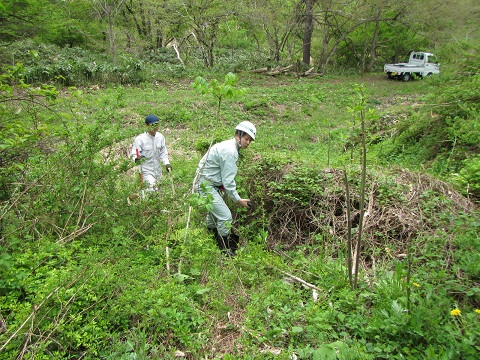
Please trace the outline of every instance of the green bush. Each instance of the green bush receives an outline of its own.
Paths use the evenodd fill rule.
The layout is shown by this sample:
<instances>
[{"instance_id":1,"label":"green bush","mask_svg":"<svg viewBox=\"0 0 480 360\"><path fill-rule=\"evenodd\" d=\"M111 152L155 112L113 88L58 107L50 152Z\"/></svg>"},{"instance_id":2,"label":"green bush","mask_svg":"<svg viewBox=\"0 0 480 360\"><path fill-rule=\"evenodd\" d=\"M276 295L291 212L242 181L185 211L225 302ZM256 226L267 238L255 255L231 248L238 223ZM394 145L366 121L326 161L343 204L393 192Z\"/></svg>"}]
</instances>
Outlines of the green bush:
<instances>
[{"instance_id":1,"label":"green bush","mask_svg":"<svg viewBox=\"0 0 480 360\"><path fill-rule=\"evenodd\" d=\"M463 192L467 195L472 195L477 198L480 198L480 155L476 155L468 158L462 161L462 165L458 174L452 177L455 182L459 184Z\"/></svg>"}]
</instances>

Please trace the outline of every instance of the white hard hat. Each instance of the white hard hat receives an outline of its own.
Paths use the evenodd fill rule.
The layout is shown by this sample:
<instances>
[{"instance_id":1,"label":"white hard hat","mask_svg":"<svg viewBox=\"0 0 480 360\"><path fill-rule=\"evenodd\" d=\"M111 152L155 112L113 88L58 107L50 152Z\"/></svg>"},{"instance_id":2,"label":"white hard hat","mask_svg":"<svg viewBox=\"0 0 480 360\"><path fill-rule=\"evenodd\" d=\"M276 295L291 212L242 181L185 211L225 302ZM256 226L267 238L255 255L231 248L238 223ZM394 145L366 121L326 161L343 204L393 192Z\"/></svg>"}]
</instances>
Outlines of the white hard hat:
<instances>
[{"instance_id":1,"label":"white hard hat","mask_svg":"<svg viewBox=\"0 0 480 360\"><path fill-rule=\"evenodd\" d=\"M247 133L254 141L255 139L256 133L256 129L254 125L251 122L247 121L243 121L237 125L235 129Z\"/></svg>"}]
</instances>

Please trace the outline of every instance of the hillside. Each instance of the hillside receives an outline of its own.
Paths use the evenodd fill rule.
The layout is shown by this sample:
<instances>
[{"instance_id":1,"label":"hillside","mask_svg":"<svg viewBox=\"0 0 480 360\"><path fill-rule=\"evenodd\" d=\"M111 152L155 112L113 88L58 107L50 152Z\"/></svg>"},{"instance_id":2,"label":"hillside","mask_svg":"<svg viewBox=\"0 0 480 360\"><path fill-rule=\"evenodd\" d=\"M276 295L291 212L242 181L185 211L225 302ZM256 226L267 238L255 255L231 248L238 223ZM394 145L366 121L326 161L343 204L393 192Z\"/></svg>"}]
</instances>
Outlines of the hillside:
<instances>
[{"instance_id":1,"label":"hillside","mask_svg":"<svg viewBox=\"0 0 480 360\"><path fill-rule=\"evenodd\" d=\"M388 80L384 74L306 78L271 77L239 72L235 89L245 88L236 97L219 99L210 93L203 95L191 87L195 79L172 80L139 86L92 86L76 89L64 88L48 109L38 107L33 123L20 122L28 151L19 144L9 168L10 183L3 182L0 265L1 281L0 358L51 359L357 359L476 358L480 349L479 218L477 199L458 182L435 171L434 160L418 162L418 150L400 153L396 136L405 133L405 126L431 106L428 96L439 86L435 79L400 83ZM252 212L230 204L242 245L236 257L224 257L204 226L205 206L190 194L197 163L211 143L232 137L235 124L247 119L257 125L257 139L241 154L237 184L240 193L251 198L256 206ZM163 176L161 194L143 199L131 197L141 191L136 168L127 155L134 136L143 131L145 115L154 113L162 119L159 131L165 135L173 169L172 177ZM353 287L349 273L347 242L358 242L363 158L366 162L364 218L358 264L358 283ZM19 113L32 110L16 102ZM361 157L363 139L367 147L366 158Z\"/></svg>"}]
</instances>

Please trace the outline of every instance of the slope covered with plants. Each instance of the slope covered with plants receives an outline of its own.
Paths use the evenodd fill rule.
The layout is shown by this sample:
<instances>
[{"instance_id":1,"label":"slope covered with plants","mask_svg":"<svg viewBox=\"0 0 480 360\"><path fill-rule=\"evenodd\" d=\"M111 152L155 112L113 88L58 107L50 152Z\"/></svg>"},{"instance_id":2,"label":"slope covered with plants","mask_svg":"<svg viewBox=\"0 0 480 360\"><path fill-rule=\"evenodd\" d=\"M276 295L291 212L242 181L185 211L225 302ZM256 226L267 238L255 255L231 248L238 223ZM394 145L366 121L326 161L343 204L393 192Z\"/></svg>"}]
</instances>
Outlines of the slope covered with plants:
<instances>
[{"instance_id":1,"label":"slope covered with plants","mask_svg":"<svg viewBox=\"0 0 480 360\"><path fill-rule=\"evenodd\" d=\"M164 78L160 82L95 84L80 87L32 86L27 80L28 69L20 65L6 68L1 79L1 139L0 359L172 359L176 358L273 359L376 359L380 358L477 359L480 347L480 303L478 182L476 161L478 157L478 50L464 49L462 66L441 77L411 82L391 82L382 74L363 76L327 76L314 78L268 77L247 72ZM199 159L211 142L233 136L233 128L241 119L256 123L259 137L241 157L238 188L256 203L253 212L235 208L235 230L241 235L242 246L236 258L224 258L203 225L207 205L191 194L191 185ZM163 178L161 195L141 200L130 196L140 191L135 165L127 158L133 137L142 130L143 118L152 112L161 117L174 174ZM352 270L349 249L361 239L358 261ZM351 270L359 272L356 284L351 283ZM359 206L362 192L365 196L364 207ZM364 208L361 234L359 217Z\"/></svg>"},{"instance_id":2,"label":"slope covered with plants","mask_svg":"<svg viewBox=\"0 0 480 360\"><path fill-rule=\"evenodd\" d=\"M0 359L419 359L477 359L480 351L480 292L479 223L480 172L478 0L374 1L239 1L167 0L89 1L5 0L0 2L0 335ZM235 258L225 258L217 249L203 222L209 204L190 193L198 160L213 142L232 137L234 126L245 119L258 127L258 139L240 156L239 191L252 199L255 207L249 211L232 206L235 230L241 237L241 248ZM169 149L174 175L163 177L160 195L141 200L137 169L128 156L133 137L143 130L143 119L151 112L159 116ZM441 76L408 82L392 82L380 73L384 63L404 61L412 50L434 51L440 60Z\"/></svg>"}]
</instances>

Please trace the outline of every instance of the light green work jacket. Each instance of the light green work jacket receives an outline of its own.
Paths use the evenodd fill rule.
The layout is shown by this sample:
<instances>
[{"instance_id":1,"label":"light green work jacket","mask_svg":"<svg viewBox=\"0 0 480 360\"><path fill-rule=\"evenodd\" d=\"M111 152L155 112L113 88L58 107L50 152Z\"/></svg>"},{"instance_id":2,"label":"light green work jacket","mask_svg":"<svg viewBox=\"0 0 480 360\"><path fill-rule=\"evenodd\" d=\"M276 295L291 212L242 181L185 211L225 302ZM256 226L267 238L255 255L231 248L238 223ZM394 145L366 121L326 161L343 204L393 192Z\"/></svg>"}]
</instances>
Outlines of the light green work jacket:
<instances>
[{"instance_id":1,"label":"light green work jacket","mask_svg":"<svg viewBox=\"0 0 480 360\"><path fill-rule=\"evenodd\" d=\"M238 171L237 164L239 156L239 146L235 138L233 138L213 145L207 153L202 158L199 163L197 170L197 184L200 184L206 181L210 183L215 187L219 187L223 186L229 197L233 200L238 201L240 197L236 189L235 177Z\"/></svg>"}]
</instances>

